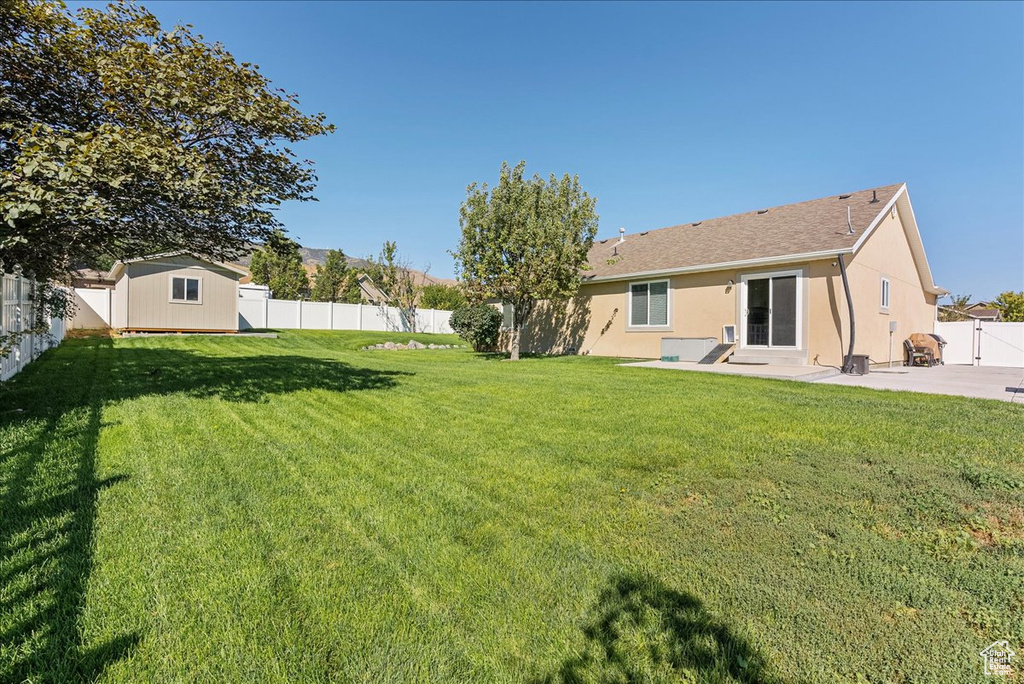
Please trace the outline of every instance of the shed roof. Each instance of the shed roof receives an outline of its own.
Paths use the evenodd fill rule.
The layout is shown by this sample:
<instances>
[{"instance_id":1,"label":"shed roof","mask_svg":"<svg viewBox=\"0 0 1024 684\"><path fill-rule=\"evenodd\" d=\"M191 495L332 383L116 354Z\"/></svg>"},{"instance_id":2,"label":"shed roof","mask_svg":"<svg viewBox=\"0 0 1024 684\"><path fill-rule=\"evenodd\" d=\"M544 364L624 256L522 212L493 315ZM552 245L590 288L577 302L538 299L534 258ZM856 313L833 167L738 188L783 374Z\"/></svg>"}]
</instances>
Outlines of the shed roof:
<instances>
[{"instance_id":1,"label":"shed roof","mask_svg":"<svg viewBox=\"0 0 1024 684\"><path fill-rule=\"evenodd\" d=\"M116 280L127 264L142 262L148 262L184 256L224 269L242 276L249 275L248 271L236 265L215 261L183 251L173 251L117 261L112 267L108 277Z\"/></svg>"}]
</instances>

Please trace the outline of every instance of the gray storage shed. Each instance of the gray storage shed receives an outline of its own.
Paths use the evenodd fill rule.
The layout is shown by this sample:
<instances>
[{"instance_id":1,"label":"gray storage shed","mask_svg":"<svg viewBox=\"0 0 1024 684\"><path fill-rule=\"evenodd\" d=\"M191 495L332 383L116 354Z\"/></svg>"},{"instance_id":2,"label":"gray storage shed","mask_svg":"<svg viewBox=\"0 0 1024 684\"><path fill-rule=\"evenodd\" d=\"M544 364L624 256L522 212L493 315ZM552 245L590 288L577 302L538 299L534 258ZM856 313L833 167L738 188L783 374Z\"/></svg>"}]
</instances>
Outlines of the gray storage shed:
<instances>
[{"instance_id":1,"label":"gray storage shed","mask_svg":"<svg viewBox=\"0 0 1024 684\"><path fill-rule=\"evenodd\" d=\"M123 331L182 332L238 332L238 285L240 278L248 274L243 269L229 264L214 262L185 253L176 252L116 262L109 275L115 284L112 300L111 327Z\"/></svg>"}]
</instances>

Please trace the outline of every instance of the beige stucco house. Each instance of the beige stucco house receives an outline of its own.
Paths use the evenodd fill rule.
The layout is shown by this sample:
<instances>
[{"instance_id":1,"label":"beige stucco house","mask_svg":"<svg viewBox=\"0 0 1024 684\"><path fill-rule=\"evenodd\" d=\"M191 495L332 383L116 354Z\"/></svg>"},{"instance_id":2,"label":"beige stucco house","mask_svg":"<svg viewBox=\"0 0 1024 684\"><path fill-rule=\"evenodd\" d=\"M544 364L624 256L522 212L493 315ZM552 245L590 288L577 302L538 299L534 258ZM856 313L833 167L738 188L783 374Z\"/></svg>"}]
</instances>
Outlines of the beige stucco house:
<instances>
[{"instance_id":1,"label":"beige stucco house","mask_svg":"<svg viewBox=\"0 0 1024 684\"><path fill-rule=\"evenodd\" d=\"M894 360L902 359L902 341L913 332L933 332L937 298L946 292L934 283L905 183L713 219L704 220L602 240L594 244L578 297L566 304L548 303L539 306L523 333L523 349L538 352L565 352L626 357L659 358L664 338L709 338L737 343L729 362L840 365L849 349L853 309L854 353L868 355L873 363L889 360L891 327ZM841 275L845 265L847 285Z\"/></svg>"},{"instance_id":2,"label":"beige stucco house","mask_svg":"<svg viewBox=\"0 0 1024 684\"><path fill-rule=\"evenodd\" d=\"M238 281L248 273L237 266L209 261L185 253L175 252L116 262L108 277L114 282L111 298L111 327L123 331L227 332L238 332Z\"/></svg>"}]
</instances>

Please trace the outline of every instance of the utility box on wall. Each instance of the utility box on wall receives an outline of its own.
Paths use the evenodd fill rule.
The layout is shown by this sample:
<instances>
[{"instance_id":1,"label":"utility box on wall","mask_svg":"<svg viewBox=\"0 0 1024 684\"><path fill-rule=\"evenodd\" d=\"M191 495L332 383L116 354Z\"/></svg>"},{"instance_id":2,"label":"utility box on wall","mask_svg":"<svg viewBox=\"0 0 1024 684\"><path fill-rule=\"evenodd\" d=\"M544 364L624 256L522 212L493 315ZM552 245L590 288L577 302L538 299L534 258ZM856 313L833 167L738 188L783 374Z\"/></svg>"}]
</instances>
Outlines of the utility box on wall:
<instances>
[{"instance_id":1,"label":"utility box on wall","mask_svg":"<svg viewBox=\"0 0 1024 684\"><path fill-rule=\"evenodd\" d=\"M696 362L702 359L719 343L715 337L699 338L689 338L667 337L661 339L661 360L671 362L685 361L690 362Z\"/></svg>"}]
</instances>

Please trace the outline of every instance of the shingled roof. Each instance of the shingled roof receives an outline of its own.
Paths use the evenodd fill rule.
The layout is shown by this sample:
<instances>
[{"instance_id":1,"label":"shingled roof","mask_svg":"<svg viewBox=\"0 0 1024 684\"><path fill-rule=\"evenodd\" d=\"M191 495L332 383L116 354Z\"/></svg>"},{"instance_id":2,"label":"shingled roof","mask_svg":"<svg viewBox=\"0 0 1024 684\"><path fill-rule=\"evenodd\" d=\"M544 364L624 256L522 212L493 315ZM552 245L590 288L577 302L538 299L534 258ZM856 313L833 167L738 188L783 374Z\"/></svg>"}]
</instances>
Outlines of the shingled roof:
<instances>
[{"instance_id":1,"label":"shingled roof","mask_svg":"<svg viewBox=\"0 0 1024 684\"><path fill-rule=\"evenodd\" d=\"M811 256L853 252L866 232L873 228L882 214L902 195L906 195L904 183L875 188L718 218L701 220L659 229L625 235L624 241L612 238L595 242L588 258L591 269L583 274L584 280L608 280L626 276L661 272L710 270L761 262L781 261L791 256L800 261ZM850 233L847 215L848 206L854 231Z\"/></svg>"}]
</instances>

